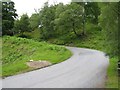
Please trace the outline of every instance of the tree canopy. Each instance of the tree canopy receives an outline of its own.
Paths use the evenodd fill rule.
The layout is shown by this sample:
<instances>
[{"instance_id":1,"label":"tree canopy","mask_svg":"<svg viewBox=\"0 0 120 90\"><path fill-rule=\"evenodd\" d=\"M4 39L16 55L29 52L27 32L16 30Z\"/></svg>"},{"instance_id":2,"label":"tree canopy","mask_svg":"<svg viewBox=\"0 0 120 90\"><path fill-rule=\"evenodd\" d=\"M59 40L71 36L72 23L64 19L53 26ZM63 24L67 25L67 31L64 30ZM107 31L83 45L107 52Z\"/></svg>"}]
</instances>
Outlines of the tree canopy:
<instances>
[{"instance_id":1,"label":"tree canopy","mask_svg":"<svg viewBox=\"0 0 120 90\"><path fill-rule=\"evenodd\" d=\"M8 34L6 35L13 35L12 29L14 25L15 18L18 16L16 12L16 9L14 7L14 2L10 1L10 2L5 1L7 2L2 2L2 34L4 35Z\"/></svg>"},{"instance_id":2,"label":"tree canopy","mask_svg":"<svg viewBox=\"0 0 120 90\"><path fill-rule=\"evenodd\" d=\"M23 14L20 19L19 21L19 19L15 21L14 28L13 29L15 33L22 33L23 35L23 32L31 31L31 29L28 15L27 14Z\"/></svg>"},{"instance_id":3,"label":"tree canopy","mask_svg":"<svg viewBox=\"0 0 120 90\"><path fill-rule=\"evenodd\" d=\"M2 20L2 2L0 0L0 20Z\"/></svg>"},{"instance_id":4,"label":"tree canopy","mask_svg":"<svg viewBox=\"0 0 120 90\"><path fill-rule=\"evenodd\" d=\"M53 37L54 34L55 36L54 31L55 33L54 29L54 25L55 13L55 6L50 6L49 8L48 3L49 2L46 2L43 9L40 11L40 25L42 26L41 29L41 34L44 36L42 37L46 39L52 37Z\"/></svg>"},{"instance_id":5,"label":"tree canopy","mask_svg":"<svg viewBox=\"0 0 120 90\"><path fill-rule=\"evenodd\" d=\"M100 14L100 8L98 7L98 3L92 3L88 2L84 3L79 2L79 3L74 2L70 4L65 5L62 3L56 4L58 5L53 5L49 6L47 2L46 2L44 6L44 8L41 8L43 9L39 12L40 18L40 25L42 26L41 30L41 34L42 34L44 38L56 37L57 36L68 33L69 32L73 33L78 37L83 34L84 36L85 32L85 25L87 22L91 22L97 24L98 22L98 17Z\"/></svg>"},{"instance_id":6,"label":"tree canopy","mask_svg":"<svg viewBox=\"0 0 120 90\"><path fill-rule=\"evenodd\" d=\"M32 14L32 15L29 19L31 29L33 30L39 27L40 22L40 18L39 13L36 13Z\"/></svg>"},{"instance_id":7,"label":"tree canopy","mask_svg":"<svg viewBox=\"0 0 120 90\"><path fill-rule=\"evenodd\" d=\"M119 3L115 2L114 3L110 2L108 3L101 3L100 7L101 5L101 14L99 18L99 22L101 27L102 27L103 32L103 36L105 36L106 40L105 39L105 44L108 46L105 48L109 48L107 50L110 55L111 52L113 56L114 55L118 54L118 17L119 19L118 14L119 14L118 10L118 7Z\"/></svg>"}]
</instances>

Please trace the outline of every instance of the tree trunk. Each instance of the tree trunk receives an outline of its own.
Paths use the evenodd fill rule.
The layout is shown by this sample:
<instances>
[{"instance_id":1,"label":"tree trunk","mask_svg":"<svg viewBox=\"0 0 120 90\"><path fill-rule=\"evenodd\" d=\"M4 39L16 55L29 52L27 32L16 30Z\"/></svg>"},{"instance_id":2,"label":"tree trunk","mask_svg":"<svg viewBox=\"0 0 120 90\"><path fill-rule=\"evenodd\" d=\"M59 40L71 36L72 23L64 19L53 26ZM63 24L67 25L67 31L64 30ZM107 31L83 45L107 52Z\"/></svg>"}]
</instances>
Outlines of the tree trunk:
<instances>
[{"instance_id":1,"label":"tree trunk","mask_svg":"<svg viewBox=\"0 0 120 90\"><path fill-rule=\"evenodd\" d=\"M85 14L83 17L83 30L82 35L85 35Z\"/></svg>"},{"instance_id":2,"label":"tree trunk","mask_svg":"<svg viewBox=\"0 0 120 90\"><path fill-rule=\"evenodd\" d=\"M85 35L85 22L86 24L85 18L86 20L85 11L85 3L83 3L83 30L82 35Z\"/></svg>"},{"instance_id":3,"label":"tree trunk","mask_svg":"<svg viewBox=\"0 0 120 90\"><path fill-rule=\"evenodd\" d=\"M75 30L75 26L73 22L73 30L74 34L78 37L79 36Z\"/></svg>"}]
</instances>

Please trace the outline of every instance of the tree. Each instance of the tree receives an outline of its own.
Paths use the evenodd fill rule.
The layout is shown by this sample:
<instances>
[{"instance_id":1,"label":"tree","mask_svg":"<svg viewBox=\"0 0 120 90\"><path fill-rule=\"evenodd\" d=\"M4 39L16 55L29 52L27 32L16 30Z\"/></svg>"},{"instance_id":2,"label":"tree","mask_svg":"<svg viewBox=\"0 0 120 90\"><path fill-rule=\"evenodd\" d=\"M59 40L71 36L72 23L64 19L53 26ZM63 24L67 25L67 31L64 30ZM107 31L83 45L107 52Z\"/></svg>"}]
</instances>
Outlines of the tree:
<instances>
[{"instance_id":1,"label":"tree","mask_svg":"<svg viewBox=\"0 0 120 90\"><path fill-rule=\"evenodd\" d=\"M0 36L2 36L2 2L0 0Z\"/></svg>"},{"instance_id":2,"label":"tree","mask_svg":"<svg viewBox=\"0 0 120 90\"><path fill-rule=\"evenodd\" d=\"M62 3L60 3L57 5L56 5L55 9L56 7L55 13L55 17L54 21L55 27L55 32L56 36L62 35L65 31L62 27L62 24L60 20L60 14L64 12L65 11L67 6Z\"/></svg>"},{"instance_id":3,"label":"tree","mask_svg":"<svg viewBox=\"0 0 120 90\"><path fill-rule=\"evenodd\" d=\"M43 7L39 14L40 16L40 24L41 28L40 31L42 35L42 37L46 38L55 37L68 33L73 33L78 37L82 36L80 35L85 35L85 25L87 22L91 22L95 24L99 23L98 22L98 17L100 13L100 10L98 6L98 3L87 3L89 2L85 3L86 2L79 3L75 3L77 2L65 5L63 3L59 3L59 4L53 6L49 6L48 3L45 3L44 8Z\"/></svg>"},{"instance_id":4,"label":"tree","mask_svg":"<svg viewBox=\"0 0 120 90\"><path fill-rule=\"evenodd\" d=\"M2 2L2 30L3 30L2 34L4 35L8 34L6 35L13 35L12 29L14 25L15 18L19 15L16 14L16 9L14 9L14 2L12 1L8 2Z\"/></svg>"},{"instance_id":5,"label":"tree","mask_svg":"<svg viewBox=\"0 0 120 90\"><path fill-rule=\"evenodd\" d=\"M36 13L32 14L33 15L29 18L30 22L30 26L32 30L33 30L37 28L38 28L38 27L40 23L40 18L39 13Z\"/></svg>"},{"instance_id":6,"label":"tree","mask_svg":"<svg viewBox=\"0 0 120 90\"><path fill-rule=\"evenodd\" d=\"M98 18L101 12L100 9L100 7L99 7L97 2L86 2L84 7L85 9L85 18L87 19L94 24L98 24Z\"/></svg>"},{"instance_id":7,"label":"tree","mask_svg":"<svg viewBox=\"0 0 120 90\"><path fill-rule=\"evenodd\" d=\"M12 30L14 33L15 34L17 34L21 32L20 29L20 20L18 19L17 18L14 22L14 26Z\"/></svg>"},{"instance_id":8,"label":"tree","mask_svg":"<svg viewBox=\"0 0 120 90\"><path fill-rule=\"evenodd\" d=\"M81 28L81 25L79 25L83 23L81 22L82 20L82 14L83 10L82 12L82 7L79 5L75 3L71 3L71 4L65 6L65 10L60 13L58 18L55 19L55 23L58 28L58 29L62 30L63 33L67 33L72 32L77 36L79 37Z\"/></svg>"},{"instance_id":9,"label":"tree","mask_svg":"<svg viewBox=\"0 0 120 90\"><path fill-rule=\"evenodd\" d=\"M83 30L82 34L85 35L86 33L85 26L87 22L93 23L94 24L98 24L98 17L100 14L100 9L97 2L74 2L76 3L83 7L83 15L82 13L83 20L82 18L83 23L82 21L83 26ZM72 0L73 2L75 1L73 0Z\"/></svg>"},{"instance_id":10,"label":"tree","mask_svg":"<svg viewBox=\"0 0 120 90\"><path fill-rule=\"evenodd\" d=\"M53 6L48 6L48 2L46 2L44 6L44 8L42 8L41 12L40 10L40 25L42 26L40 32L41 30L41 34L44 39L47 39L54 36L54 31L55 33L54 29L54 25L55 13L55 7Z\"/></svg>"},{"instance_id":11,"label":"tree","mask_svg":"<svg viewBox=\"0 0 120 90\"><path fill-rule=\"evenodd\" d=\"M115 3L108 2L110 3L102 3L100 4L101 8L101 14L99 18L99 21L101 28L102 26L103 36L106 38L104 43L105 43L107 53L112 56L117 55L118 55L119 50L118 49L118 41L119 43L118 38L118 26L119 26L118 22L119 16L117 15L120 15L118 11L118 9L119 11L118 6L120 3L114 2Z\"/></svg>"},{"instance_id":12,"label":"tree","mask_svg":"<svg viewBox=\"0 0 120 90\"><path fill-rule=\"evenodd\" d=\"M20 19L21 20L16 20L15 23L14 28L14 32L19 33L21 33L23 35L24 32L29 31L27 32L31 31L30 25L29 18L27 14L23 14Z\"/></svg>"}]
</instances>

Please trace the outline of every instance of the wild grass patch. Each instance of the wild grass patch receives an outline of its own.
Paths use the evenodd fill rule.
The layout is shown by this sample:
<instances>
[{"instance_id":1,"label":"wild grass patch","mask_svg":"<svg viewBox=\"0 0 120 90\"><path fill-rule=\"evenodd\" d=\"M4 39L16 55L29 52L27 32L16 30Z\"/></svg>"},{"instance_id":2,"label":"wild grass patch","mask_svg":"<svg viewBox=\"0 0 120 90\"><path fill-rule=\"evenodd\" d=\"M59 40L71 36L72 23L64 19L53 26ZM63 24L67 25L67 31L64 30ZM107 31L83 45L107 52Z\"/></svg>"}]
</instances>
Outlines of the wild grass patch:
<instances>
[{"instance_id":1,"label":"wild grass patch","mask_svg":"<svg viewBox=\"0 0 120 90\"><path fill-rule=\"evenodd\" d=\"M3 53L2 60L3 66L2 64L3 71L2 76L8 76L16 74L22 72L31 70L30 67L27 66L26 63L27 62L30 60L36 60L34 61L41 60L45 60L51 62L53 64L59 63L67 59L72 55L71 52L64 47L56 45L45 43L47 42L39 42L29 39L6 36L4 36L3 39Z\"/></svg>"}]
</instances>

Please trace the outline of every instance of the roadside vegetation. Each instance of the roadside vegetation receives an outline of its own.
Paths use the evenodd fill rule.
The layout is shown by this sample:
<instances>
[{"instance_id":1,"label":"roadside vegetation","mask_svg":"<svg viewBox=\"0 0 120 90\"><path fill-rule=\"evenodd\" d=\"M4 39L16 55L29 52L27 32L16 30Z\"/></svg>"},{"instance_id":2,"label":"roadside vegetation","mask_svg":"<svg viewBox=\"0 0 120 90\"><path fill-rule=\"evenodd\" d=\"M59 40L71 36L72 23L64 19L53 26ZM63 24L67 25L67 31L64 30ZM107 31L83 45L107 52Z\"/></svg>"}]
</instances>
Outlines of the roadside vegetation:
<instances>
[{"instance_id":1,"label":"roadside vegetation","mask_svg":"<svg viewBox=\"0 0 120 90\"><path fill-rule=\"evenodd\" d=\"M0 77L2 74L2 38L0 36Z\"/></svg>"},{"instance_id":2,"label":"roadside vegetation","mask_svg":"<svg viewBox=\"0 0 120 90\"><path fill-rule=\"evenodd\" d=\"M118 40L118 32L119 34L118 27L118 21L120 13L119 14L120 3L114 2L105 2L101 3L95 2L73 2L69 4L65 4L61 3L53 5L49 5L48 1L45 3L43 8L39 10L35 10L38 12L32 14L30 17L26 14L23 14L18 20L16 12L12 13L5 13L8 12L12 12L8 9L4 9L4 8L8 8L8 4L13 6L13 7L9 7L14 11L15 11L14 6L14 2L10 3L6 3L4 1L3 7L3 14L2 18L3 18L2 22L3 26L3 49L3 76L12 75L16 73L16 70L15 72L9 71L12 69L11 66L17 67L11 64L15 61L16 65L20 67L19 69L16 68L17 72L18 72L22 70L28 70L28 66L27 68L23 63L31 59L39 60L40 59L46 59L53 63L57 63L63 61L72 55L71 54L68 50L67 51L64 47L60 50L61 47L56 46L57 45L74 46L74 47L87 48L96 49L105 52L110 58L110 64L108 69L108 73L106 85L106 88L118 88L118 80L117 69L118 57L119 53L118 46L119 41ZM22 63L22 69L21 67L19 63L18 62ZM45 58L46 54L50 54L47 58L46 56ZM20 38L15 38L17 37L22 37ZM50 44L56 44L56 45L52 45ZM4 36L5 35L10 35L8 36ZM49 51L47 52L43 52L44 51ZM38 47L38 51L36 50ZM19 52L16 51L19 50ZM9 11L4 11L7 10ZM7 38L9 37L10 39ZM46 42L48 43L43 43ZM55 48L57 47L58 49ZM14 51L11 50L13 49ZM30 51L27 50L29 49ZM10 64L5 64L8 63Z\"/></svg>"},{"instance_id":3,"label":"roadside vegetation","mask_svg":"<svg viewBox=\"0 0 120 90\"><path fill-rule=\"evenodd\" d=\"M64 47L59 46L57 45L49 44L45 42L38 42L33 40L22 38L8 36L4 36L3 39L3 52L2 61L3 59L2 63L3 67L2 65L2 72L3 70L2 75L3 77L13 75L27 71L33 70L34 69L29 67L25 64L31 60L37 61L40 60L42 61L43 60L51 62L53 64L59 63L69 58L72 54L71 52Z\"/></svg>"},{"instance_id":4,"label":"roadside vegetation","mask_svg":"<svg viewBox=\"0 0 120 90\"><path fill-rule=\"evenodd\" d=\"M117 65L118 61L118 57L117 56L115 57L110 58L110 65L108 69L108 73L107 71L108 75L107 77L108 79L106 85L107 88L115 88L119 87L119 81L118 83L119 79L118 81L119 76L118 78L118 72L117 67L118 69Z\"/></svg>"}]
</instances>

